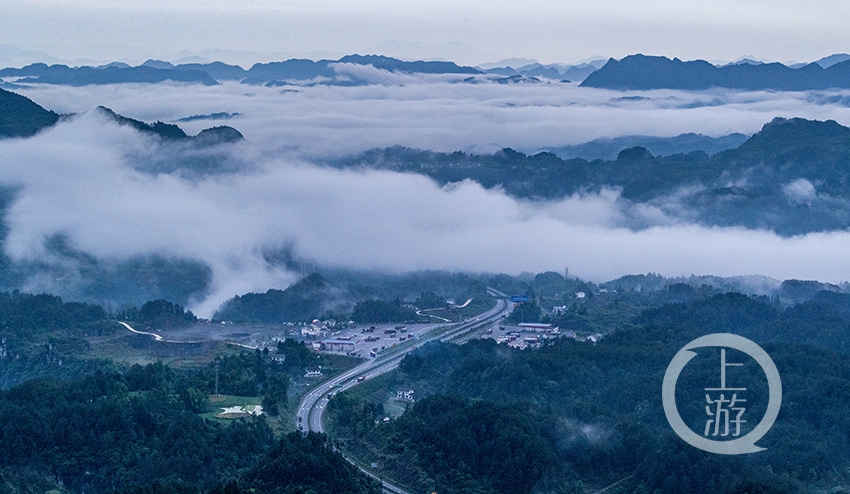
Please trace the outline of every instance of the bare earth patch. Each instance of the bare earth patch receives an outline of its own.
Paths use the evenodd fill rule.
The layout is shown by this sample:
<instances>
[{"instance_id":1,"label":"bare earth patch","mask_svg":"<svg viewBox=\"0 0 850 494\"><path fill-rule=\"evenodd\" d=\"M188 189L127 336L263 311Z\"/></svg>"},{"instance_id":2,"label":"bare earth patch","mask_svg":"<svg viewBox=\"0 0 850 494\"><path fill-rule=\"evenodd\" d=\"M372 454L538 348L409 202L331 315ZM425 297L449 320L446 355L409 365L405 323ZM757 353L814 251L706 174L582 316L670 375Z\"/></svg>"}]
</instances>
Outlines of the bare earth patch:
<instances>
[{"instance_id":1,"label":"bare earth patch","mask_svg":"<svg viewBox=\"0 0 850 494\"><path fill-rule=\"evenodd\" d=\"M220 418L243 418L252 415L263 415L262 405L246 405L244 406L234 406L221 409L224 410L216 416Z\"/></svg>"}]
</instances>

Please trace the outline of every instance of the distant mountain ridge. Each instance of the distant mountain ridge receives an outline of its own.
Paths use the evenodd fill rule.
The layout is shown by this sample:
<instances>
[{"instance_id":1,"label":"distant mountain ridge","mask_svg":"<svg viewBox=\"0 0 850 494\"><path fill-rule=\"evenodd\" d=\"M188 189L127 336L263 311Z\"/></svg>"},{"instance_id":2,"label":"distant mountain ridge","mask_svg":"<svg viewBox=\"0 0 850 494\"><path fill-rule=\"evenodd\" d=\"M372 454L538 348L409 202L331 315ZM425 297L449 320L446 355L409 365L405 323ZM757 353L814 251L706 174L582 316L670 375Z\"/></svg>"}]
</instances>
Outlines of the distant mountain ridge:
<instances>
[{"instance_id":1,"label":"distant mountain ridge","mask_svg":"<svg viewBox=\"0 0 850 494\"><path fill-rule=\"evenodd\" d=\"M702 151L710 155L729 149L736 148L745 142L749 136L739 133L735 133L715 138L695 133L687 133L672 137L637 136L623 136L612 138L602 138L576 145L543 148L544 150L555 154L563 159L580 158L593 161L597 159L608 160L615 160L621 150L632 147L643 147L656 156L667 156Z\"/></svg>"},{"instance_id":2,"label":"distant mountain ridge","mask_svg":"<svg viewBox=\"0 0 850 494\"><path fill-rule=\"evenodd\" d=\"M41 63L26 66L20 69L0 69L0 77L22 77L16 82L20 84L33 83L54 84L78 86L128 83L156 83L168 81L208 85L219 84L207 72L198 70L181 70L163 69L145 66L133 67L123 67L116 65L111 65L104 68L84 67L73 68L63 65L48 65Z\"/></svg>"},{"instance_id":3,"label":"distant mountain ridge","mask_svg":"<svg viewBox=\"0 0 850 494\"><path fill-rule=\"evenodd\" d=\"M823 67L823 68L827 68L835 64L850 60L850 54L843 53L839 54L835 54L824 57L814 62Z\"/></svg>"},{"instance_id":4,"label":"distant mountain ridge","mask_svg":"<svg viewBox=\"0 0 850 494\"><path fill-rule=\"evenodd\" d=\"M482 74L480 70L442 61L420 61L408 62L377 55L349 55L337 60L320 60L294 59L278 62L254 64L250 69L246 70L239 66L216 62L202 64L194 63L174 65L169 62L150 60L135 68L123 63L114 63L99 67L69 67L65 65L51 65L36 63L20 68L7 68L0 70L0 78L18 78L16 82L20 84L33 83L56 84L76 86L129 83L155 83L167 81L193 84L214 85L227 80L240 81L246 84L263 85L281 85L287 81L310 81L316 79L317 83L344 85L361 84L365 83L347 74L344 78L338 78L333 66L340 64L370 65L381 70L414 74Z\"/></svg>"},{"instance_id":5,"label":"distant mountain ridge","mask_svg":"<svg viewBox=\"0 0 850 494\"><path fill-rule=\"evenodd\" d=\"M441 153L398 147L372 150L357 157L330 164L342 167L386 169L427 175L442 185L472 180L489 189L498 187L513 197L531 200L558 200L572 195L598 192L604 189L618 189L625 208L624 226L638 229L654 225L653 221L629 213L629 205L650 206L675 221L695 222L708 226L732 226L773 231L788 236L820 231L850 230L850 129L831 121L813 121L797 118L776 118L739 146L710 156L702 151L656 157L644 147L623 148L614 160L563 159L549 152L527 155L511 149L504 149L492 155L474 155L461 152Z\"/></svg>"},{"instance_id":6,"label":"distant mountain ridge","mask_svg":"<svg viewBox=\"0 0 850 494\"><path fill-rule=\"evenodd\" d=\"M590 62L573 65L567 65L553 64L545 65L538 63L534 63L523 65L517 68L509 66L488 68L485 72L491 74L496 74L506 76L514 76L518 75L531 78L535 78L540 77L554 80L558 80L574 82L581 82L605 64L605 60L594 60Z\"/></svg>"},{"instance_id":7,"label":"distant mountain ridge","mask_svg":"<svg viewBox=\"0 0 850 494\"><path fill-rule=\"evenodd\" d=\"M687 90L704 90L714 87L747 90L781 90L794 91L850 88L850 59L830 65L825 69L817 63L811 63L798 68L791 68L779 63L752 64L748 63L729 65L718 67L702 60L689 61L637 54L628 56L619 61L611 59L601 68L590 75L581 83L581 87L589 87L622 90L678 89Z\"/></svg>"},{"instance_id":8,"label":"distant mountain ridge","mask_svg":"<svg viewBox=\"0 0 850 494\"><path fill-rule=\"evenodd\" d=\"M697 90L719 87L750 90L761 89L792 90L850 88L850 54L833 54L811 63L789 66L745 58L719 67L702 60L684 62L679 59L635 54L618 61L597 59L575 65L528 63L520 67L486 65L487 69L459 65L450 61L405 61L386 56L353 54L334 60L291 59L266 63L256 63L248 69L220 62L175 64L160 60L149 60L135 67L119 61L96 67L86 66L74 67L36 63L20 68L0 68L0 78L16 78L13 82L0 82L4 85L37 83L79 86L96 84L155 83L170 81L179 83L213 85L223 81L239 81L246 84L275 86L313 84L348 86L365 85L373 82L348 72L337 70L339 64L367 66L394 73L415 74L498 75L510 78L519 76L530 82L540 78L565 82L581 82L581 86L614 89L682 89ZM513 79L492 79L496 82L514 82Z\"/></svg>"}]
</instances>

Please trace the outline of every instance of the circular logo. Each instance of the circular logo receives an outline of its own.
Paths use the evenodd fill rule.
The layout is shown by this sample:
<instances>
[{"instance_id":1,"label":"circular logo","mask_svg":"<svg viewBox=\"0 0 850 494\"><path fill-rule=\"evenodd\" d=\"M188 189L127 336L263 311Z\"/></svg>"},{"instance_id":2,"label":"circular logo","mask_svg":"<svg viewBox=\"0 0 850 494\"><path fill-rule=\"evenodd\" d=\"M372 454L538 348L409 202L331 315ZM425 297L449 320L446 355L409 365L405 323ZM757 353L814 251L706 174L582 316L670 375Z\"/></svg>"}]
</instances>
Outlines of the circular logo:
<instances>
[{"instance_id":1,"label":"circular logo","mask_svg":"<svg viewBox=\"0 0 850 494\"><path fill-rule=\"evenodd\" d=\"M676 434L692 446L711 453L731 455L752 453L765 450L754 443L765 435L776 419L781 405L782 389L779 373L774 363L767 353L758 345L750 340L740 336L726 333L718 333L697 338L686 345L674 356L665 373L662 388L663 407L668 421ZM746 435L725 441L714 440L698 435L685 424L678 412L675 395L676 385L679 375L690 360L696 356L693 348L714 347L731 348L747 354L757 362L765 373L768 382L769 398L766 410L761 422ZM719 399L713 402L707 394L706 401L717 408L717 416L707 421L706 434L708 437L712 424L716 435L723 418L725 422L725 432L729 433L729 422L733 410L743 410L735 407L736 401L740 404L746 400L738 400L734 394L730 400L722 393ZM718 392L722 391L733 392L746 388L727 388L725 381L726 367L743 364L726 364L724 349L721 365L721 387L711 389ZM708 413L710 407L705 407Z\"/></svg>"}]
</instances>

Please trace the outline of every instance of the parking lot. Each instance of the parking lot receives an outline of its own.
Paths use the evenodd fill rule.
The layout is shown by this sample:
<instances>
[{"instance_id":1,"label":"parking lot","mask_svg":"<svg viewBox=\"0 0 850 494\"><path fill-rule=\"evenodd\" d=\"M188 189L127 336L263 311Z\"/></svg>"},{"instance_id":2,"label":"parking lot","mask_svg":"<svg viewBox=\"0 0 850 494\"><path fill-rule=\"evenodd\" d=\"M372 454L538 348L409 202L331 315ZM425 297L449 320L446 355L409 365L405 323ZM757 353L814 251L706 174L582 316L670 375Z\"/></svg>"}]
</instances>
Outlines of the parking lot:
<instances>
[{"instance_id":1,"label":"parking lot","mask_svg":"<svg viewBox=\"0 0 850 494\"><path fill-rule=\"evenodd\" d=\"M316 342L320 345L320 351L363 357L375 356L371 352L376 353L412 338L416 338L420 335L440 325L433 323L425 324L364 324L337 332Z\"/></svg>"}]
</instances>

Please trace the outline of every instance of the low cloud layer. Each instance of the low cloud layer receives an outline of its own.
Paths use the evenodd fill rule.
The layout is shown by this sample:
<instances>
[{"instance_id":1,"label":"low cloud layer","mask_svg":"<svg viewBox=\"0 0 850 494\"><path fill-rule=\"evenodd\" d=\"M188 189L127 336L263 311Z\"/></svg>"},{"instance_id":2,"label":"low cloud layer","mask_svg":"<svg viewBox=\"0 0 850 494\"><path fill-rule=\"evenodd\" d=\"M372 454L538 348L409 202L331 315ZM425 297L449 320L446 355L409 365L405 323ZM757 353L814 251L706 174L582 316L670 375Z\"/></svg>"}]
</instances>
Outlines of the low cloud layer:
<instances>
[{"instance_id":1,"label":"low cloud layer","mask_svg":"<svg viewBox=\"0 0 850 494\"><path fill-rule=\"evenodd\" d=\"M400 145L446 152L456 151L491 152L506 147L527 151L583 143L597 138L627 135L674 136L688 131L717 137L734 132L753 134L776 116L831 120L850 126L850 91L805 93L764 91L739 93L729 90L694 92L665 90L621 92L577 87L573 84L549 83L530 84L451 83L467 76L399 75L368 67L339 64L338 72L357 71L353 76L376 82L370 86L344 87L327 86L271 88L230 83L211 87L168 85L123 85L77 88L57 86L40 87L22 92L40 104L61 113L85 112L103 104L123 115L147 121L173 121L186 116L222 112L237 113L241 116L221 122L236 127L263 150L295 152L299 157L311 159L353 154L375 147ZM180 124L192 134L216 122L200 121Z\"/></svg>"},{"instance_id":2,"label":"low cloud layer","mask_svg":"<svg viewBox=\"0 0 850 494\"><path fill-rule=\"evenodd\" d=\"M210 315L222 301L240 293L287 287L297 276L267 261L267 253L289 248L295 256L323 265L394 271L437 269L518 273L569 268L572 274L598 282L631 273L743 275L750 274L840 282L850 270L850 233L838 232L783 238L769 232L727 228L708 228L676 222L659 211L625 207L616 190L571 197L559 202L523 202L470 182L441 188L423 176L373 171L342 171L313 164L316 157L354 153L375 146L399 144L442 150L550 146L621 134L653 134L753 132L777 114L850 120L847 107L814 105L795 94L675 94L680 99L724 98L724 104L694 108L666 108L673 94L649 95L654 99L607 104L614 93L547 86L452 85L437 83L353 88L304 87L293 93L235 85L207 88L163 86L37 89L26 93L42 105L63 112L79 112L103 104L134 118L170 121L184 116L225 111L244 115L225 122L242 130L249 141L220 150L224 174L151 173L146 164L181 160L179 150L158 143L95 112L85 112L33 138L0 141L0 184L17 189L6 216L5 254L18 262L68 263L45 246L60 235L70 248L105 262L152 255L197 261L211 267L211 290L191 305L201 315ZM805 200L806 184L793 183L785 192ZM183 126L192 134L211 122L199 122ZM40 277L28 289L45 288ZM649 228L631 230L636 220Z\"/></svg>"}]
</instances>

